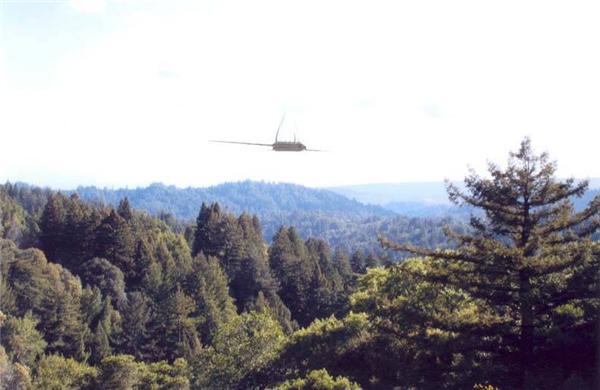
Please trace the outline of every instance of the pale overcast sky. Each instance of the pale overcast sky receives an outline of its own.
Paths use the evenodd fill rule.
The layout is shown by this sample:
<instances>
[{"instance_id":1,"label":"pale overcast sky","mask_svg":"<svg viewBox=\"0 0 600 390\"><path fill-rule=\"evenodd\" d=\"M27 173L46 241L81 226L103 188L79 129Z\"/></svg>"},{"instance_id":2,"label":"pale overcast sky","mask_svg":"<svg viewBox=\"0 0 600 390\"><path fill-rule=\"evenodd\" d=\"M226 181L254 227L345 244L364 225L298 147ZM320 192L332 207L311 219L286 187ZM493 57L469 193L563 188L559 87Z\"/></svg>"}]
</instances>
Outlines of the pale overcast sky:
<instances>
[{"instance_id":1,"label":"pale overcast sky","mask_svg":"<svg viewBox=\"0 0 600 390\"><path fill-rule=\"evenodd\" d=\"M600 177L600 2L596 1L325 1L202 1L52 1L0 0L0 181L21 181L69 189L79 184L132 187L159 181L180 186L199 186L246 179L293 182L313 186L384 182L425 181L463 178L469 165L483 171L487 160L502 162L525 135L530 135L537 150L546 150L558 161L560 176ZM324 153L276 153L262 148L207 143L210 138L270 143L283 112L298 125L298 137L310 147L328 150Z\"/></svg>"}]
</instances>

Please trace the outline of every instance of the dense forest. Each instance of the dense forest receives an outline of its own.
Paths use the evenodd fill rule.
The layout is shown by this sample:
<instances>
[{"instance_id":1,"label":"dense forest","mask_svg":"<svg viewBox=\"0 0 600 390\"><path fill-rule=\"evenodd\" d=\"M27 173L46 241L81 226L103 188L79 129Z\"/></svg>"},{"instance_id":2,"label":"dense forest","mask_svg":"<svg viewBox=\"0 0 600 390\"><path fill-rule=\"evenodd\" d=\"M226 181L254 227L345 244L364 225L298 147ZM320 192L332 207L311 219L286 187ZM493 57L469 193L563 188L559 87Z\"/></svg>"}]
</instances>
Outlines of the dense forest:
<instances>
[{"instance_id":1,"label":"dense forest","mask_svg":"<svg viewBox=\"0 0 600 390\"><path fill-rule=\"evenodd\" d=\"M586 195L587 183L555 178L556 165L545 154L537 155L526 138L504 168L491 164L487 176L469 175L461 187L448 184L449 199L472 210L467 224L446 220L427 220L390 215L361 215L350 223L361 227L328 238L326 228L315 229L317 218L293 214L265 237L264 222L252 204L237 210L217 202L196 203L193 223L182 222L158 207L155 215L132 206L130 196L94 201L77 193L66 194L36 187L8 184L0 187L0 387L10 389L380 389L594 389L600 387L600 243L596 240L600 223L600 196L589 197L585 206L575 208L572 200ZM365 251L349 241L378 240L384 252ZM392 252L404 260L394 262L386 253Z\"/></svg>"},{"instance_id":2,"label":"dense forest","mask_svg":"<svg viewBox=\"0 0 600 390\"><path fill-rule=\"evenodd\" d=\"M292 210L300 210L308 212L320 212L358 217L388 216L393 213L377 205L367 205L327 190L310 188L294 184L282 183L270 183L253 181L233 182L205 188L179 188L158 183L153 184L145 188L127 189L101 189L94 187L79 187L74 191L83 199L94 202L117 205L120 200L127 197L133 206L155 215L161 212L169 213L179 219L185 220L195 218L198 212L196 204L217 202L228 211L238 214L244 211L262 217L268 214L285 214Z\"/></svg>"},{"instance_id":3,"label":"dense forest","mask_svg":"<svg viewBox=\"0 0 600 390\"><path fill-rule=\"evenodd\" d=\"M177 233L183 233L189 226L193 227L198 212L197 208L203 203L218 203L222 209L238 215L244 212L255 215L260 219L264 238L269 244L281 226L294 226L299 235L305 239L312 237L324 239L332 248L341 248L350 252L360 251L398 259L405 255L384 250L377 241L377 234L381 233L398 241L405 241L433 248L448 244L442 227L449 224L457 228L464 224L469 212L458 208L450 212L447 208L439 209L435 218L424 218L399 215L378 206L365 205L329 191L313 189L297 185L245 181L206 188L178 188L157 183L145 188L112 190L93 187L81 187L73 191L66 191L65 195L76 194L82 199L99 207L111 206L117 207L121 199L127 198L133 208L146 211L164 221ZM23 183L5 185L6 190L15 197L27 203L30 210L39 210L44 206L47 190L33 187Z\"/></svg>"}]
</instances>

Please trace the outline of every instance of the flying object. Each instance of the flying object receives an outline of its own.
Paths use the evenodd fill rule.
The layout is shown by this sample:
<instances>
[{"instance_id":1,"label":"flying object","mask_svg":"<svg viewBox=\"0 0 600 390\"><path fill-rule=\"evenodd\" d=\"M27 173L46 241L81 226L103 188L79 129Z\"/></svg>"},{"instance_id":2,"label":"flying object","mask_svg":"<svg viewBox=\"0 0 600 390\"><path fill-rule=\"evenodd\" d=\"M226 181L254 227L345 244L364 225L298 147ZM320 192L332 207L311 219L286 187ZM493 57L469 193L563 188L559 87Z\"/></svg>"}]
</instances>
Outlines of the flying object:
<instances>
[{"instance_id":1,"label":"flying object","mask_svg":"<svg viewBox=\"0 0 600 390\"><path fill-rule=\"evenodd\" d=\"M284 152L296 152L307 151L320 152L321 150L312 149L308 149L304 144L297 140L294 134L294 141L279 141L278 138L280 130L285 118L285 114L281 120L275 137L275 141L273 144L244 142L232 141L212 140L209 142L236 144L247 145L262 146L271 147L273 151Z\"/></svg>"}]
</instances>

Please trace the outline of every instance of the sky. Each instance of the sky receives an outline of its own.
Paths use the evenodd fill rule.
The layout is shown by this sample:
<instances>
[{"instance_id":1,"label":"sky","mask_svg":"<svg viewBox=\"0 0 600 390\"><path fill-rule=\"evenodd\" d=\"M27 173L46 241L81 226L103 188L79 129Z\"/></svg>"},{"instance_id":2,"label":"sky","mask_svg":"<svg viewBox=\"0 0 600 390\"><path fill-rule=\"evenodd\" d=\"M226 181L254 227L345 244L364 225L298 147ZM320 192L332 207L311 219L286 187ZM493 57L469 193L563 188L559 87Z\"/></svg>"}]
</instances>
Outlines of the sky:
<instances>
[{"instance_id":1,"label":"sky","mask_svg":"<svg viewBox=\"0 0 600 390\"><path fill-rule=\"evenodd\" d=\"M599 151L600 139L600 1L438 1L218 0L169 1L97 0L48 1L0 0L0 182L15 181L66 189L82 185L133 187L159 182L181 186L203 186L248 179L322 186L368 183L437 181L464 177L469 166L483 173L488 161L503 163L525 136L531 137L535 150L548 152L558 163L560 177L600 177ZM326 150L320 153L276 153L266 148L208 143L212 139L271 143L283 113L287 116L281 136L290 138L296 126L298 138L310 148Z\"/></svg>"}]
</instances>

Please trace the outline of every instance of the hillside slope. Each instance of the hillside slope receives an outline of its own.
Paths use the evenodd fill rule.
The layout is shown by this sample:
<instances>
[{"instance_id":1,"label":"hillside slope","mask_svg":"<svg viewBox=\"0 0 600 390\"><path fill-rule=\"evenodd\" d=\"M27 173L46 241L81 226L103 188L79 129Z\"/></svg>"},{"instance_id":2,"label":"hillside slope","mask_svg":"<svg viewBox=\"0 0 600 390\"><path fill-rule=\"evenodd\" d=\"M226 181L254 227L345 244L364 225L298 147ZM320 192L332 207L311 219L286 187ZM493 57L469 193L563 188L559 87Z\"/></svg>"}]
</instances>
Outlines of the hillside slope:
<instances>
[{"instance_id":1,"label":"hillside slope","mask_svg":"<svg viewBox=\"0 0 600 390\"><path fill-rule=\"evenodd\" d=\"M324 189L313 189L294 184L245 181L243 182L227 183L205 188L179 188L156 183L144 188L126 189L101 189L94 187L80 187L75 190L80 197L88 201L117 205L120 199L127 197L133 207L145 210L152 214L167 212L180 219L189 220L196 217L202 203L217 202L227 210L238 214L244 211L252 214L265 215L287 214L297 212L324 213L334 215L350 215L354 217L383 216L392 216L394 212L375 205L365 205L357 201Z\"/></svg>"}]
</instances>

